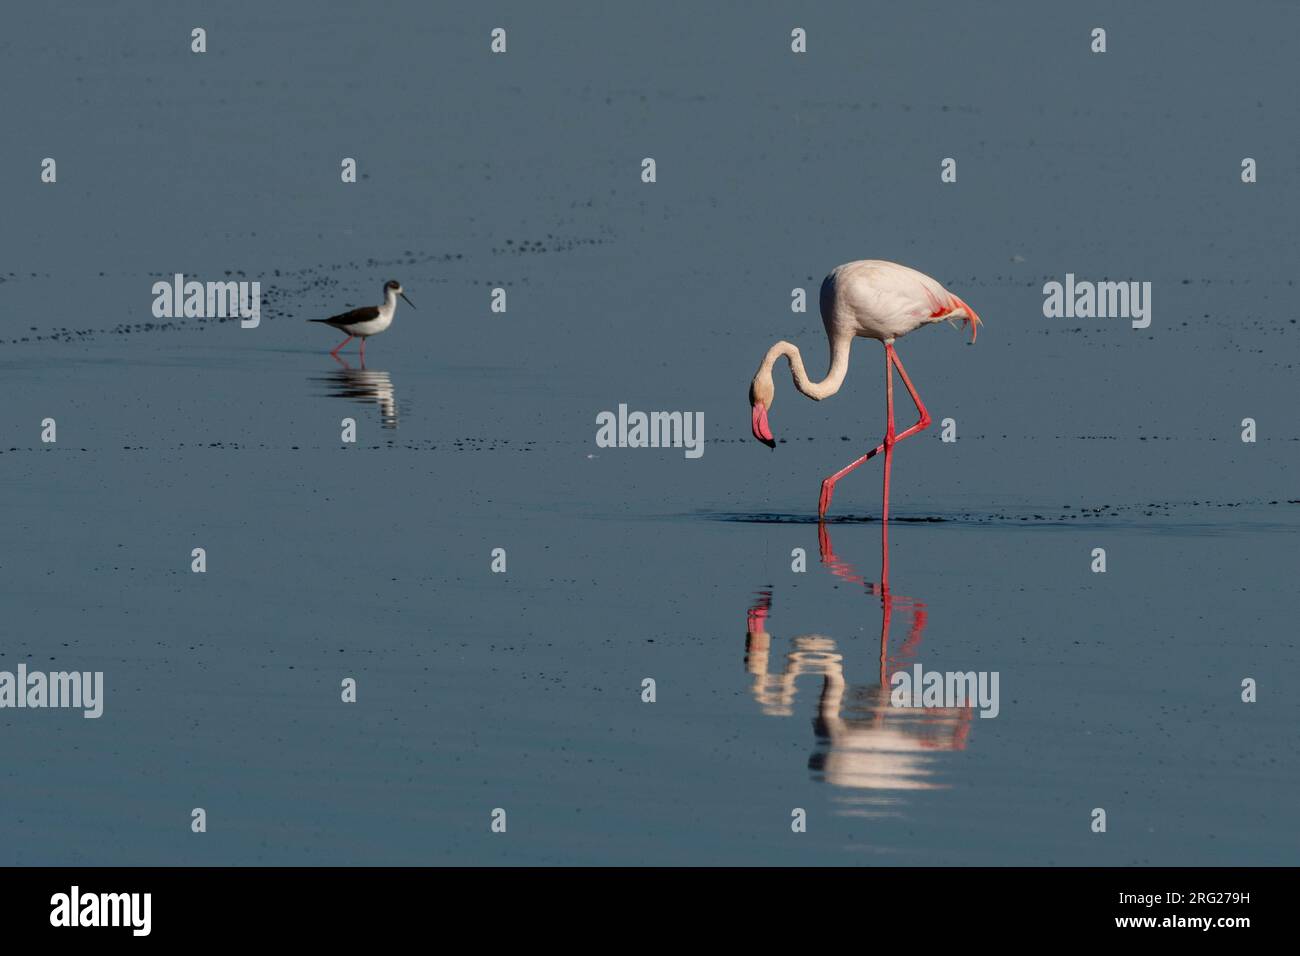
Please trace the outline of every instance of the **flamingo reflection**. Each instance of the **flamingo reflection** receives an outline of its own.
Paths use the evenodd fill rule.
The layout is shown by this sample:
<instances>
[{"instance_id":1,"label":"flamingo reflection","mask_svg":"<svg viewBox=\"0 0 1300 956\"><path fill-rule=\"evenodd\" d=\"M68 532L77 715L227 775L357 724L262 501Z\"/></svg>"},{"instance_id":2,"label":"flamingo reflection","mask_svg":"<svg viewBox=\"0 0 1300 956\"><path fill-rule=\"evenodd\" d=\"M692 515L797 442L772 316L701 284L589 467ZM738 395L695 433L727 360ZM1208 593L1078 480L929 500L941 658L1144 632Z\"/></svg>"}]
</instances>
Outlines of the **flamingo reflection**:
<instances>
[{"instance_id":1,"label":"flamingo reflection","mask_svg":"<svg viewBox=\"0 0 1300 956\"><path fill-rule=\"evenodd\" d=\"M924 602L890 592L887 573L881 582L868 582L835 554L826 524L819 524L820 561L837 577L862 587L866 593L879 599L881 611L877 679L875 684L852 684L845 676L844 657L833 638L818 634L795 635L779 672L771 673L772 637L767 628L772 606L772 590L759 591L747 614L746 670L753 678L751 692L765 715L792 716L799 676L820 675L823 679L813 726L818 745L808 764L822 779L838 787L895 791L943 788L934 780L936 752L964 749L971 724L972 707L901 709L891 706L889 676L914 657L923 637L928 614ZM895 610L908 619L907 636L891 655L890 630Z\"/></svg>"},{"instance_id":2,"label":"flamingo reflection","mask_svg":"<svg viewBox=\"0 0 1300 956\"><path fill-rule=\"evenodd\" d=\"M398 428L398 410L394 387L388 372L361 367L355 369L336 354L333 359L342 367L327 375L316 377L315 381L326 384L329 396L366 404L373 403L379 406L383 429L394 429Z\"/></svg>"}]
</instances>

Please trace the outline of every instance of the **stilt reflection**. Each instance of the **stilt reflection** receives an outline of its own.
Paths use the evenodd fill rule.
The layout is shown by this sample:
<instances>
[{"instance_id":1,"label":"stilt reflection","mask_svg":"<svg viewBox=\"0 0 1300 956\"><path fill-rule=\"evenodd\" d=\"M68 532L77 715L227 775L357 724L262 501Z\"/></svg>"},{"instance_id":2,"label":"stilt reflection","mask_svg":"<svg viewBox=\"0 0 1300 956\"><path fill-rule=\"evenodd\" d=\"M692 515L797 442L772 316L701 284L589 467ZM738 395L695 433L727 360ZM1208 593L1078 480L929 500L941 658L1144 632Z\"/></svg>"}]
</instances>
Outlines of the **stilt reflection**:
<instances>
[{"instance_id":1,"label":"stilt reflection","mask_svg":"<svg viewBox=\"0 0 1300 956\"><path fill-rule=\"evenodd\" d=\"M336 354L333 359L342 367L327 375L313 377L314 382L325 384L328 396L368 404L372 403L378 405L383 429L394 429L398 428L398 408L394 387L388 371L352 367Z\"/></svg>"}]
</instances>

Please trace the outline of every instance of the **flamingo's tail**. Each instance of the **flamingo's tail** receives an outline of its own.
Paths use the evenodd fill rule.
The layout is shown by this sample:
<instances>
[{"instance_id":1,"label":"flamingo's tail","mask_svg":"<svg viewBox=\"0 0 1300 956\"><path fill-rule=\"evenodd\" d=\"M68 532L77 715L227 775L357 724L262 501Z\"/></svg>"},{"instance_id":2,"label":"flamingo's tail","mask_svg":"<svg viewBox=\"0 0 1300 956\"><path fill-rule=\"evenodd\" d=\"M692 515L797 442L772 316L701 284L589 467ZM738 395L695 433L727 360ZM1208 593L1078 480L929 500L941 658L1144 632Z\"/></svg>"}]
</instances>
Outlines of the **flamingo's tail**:
<instances>
[{"instance_id":1,"label":"flamingo's tail","mask_svg":"<svg viewBox=\"0 0 1300 956\"><path fill-rule=\"evenodd\" d=\"M970 327L972 334L972 343L976 341L978 327L983 324L976 312L966 303L956 295L951 295L956 308L966 313L966 317L959 317Z\"/></svg>"}]
</instances>

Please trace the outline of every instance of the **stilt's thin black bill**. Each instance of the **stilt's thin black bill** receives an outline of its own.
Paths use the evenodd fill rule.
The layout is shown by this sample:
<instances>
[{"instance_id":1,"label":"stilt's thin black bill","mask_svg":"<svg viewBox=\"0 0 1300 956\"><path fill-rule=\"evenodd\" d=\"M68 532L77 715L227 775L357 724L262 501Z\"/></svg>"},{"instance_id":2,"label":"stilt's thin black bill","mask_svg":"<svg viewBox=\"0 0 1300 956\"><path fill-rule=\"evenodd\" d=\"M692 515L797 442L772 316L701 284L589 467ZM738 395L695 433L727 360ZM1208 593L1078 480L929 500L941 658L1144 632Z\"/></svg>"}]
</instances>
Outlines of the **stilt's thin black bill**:
<instances>
[{"instance_id":1,"label":"stilt's thin black bill","mask_svg":"<svg viewBox=\"0 0 1300 956\"><path fill-rule=\"evenodd\" d=\"M416 308L415 307L412 302L406 296L404 293L399 293L402 299L406 301L412 308Z\"/></svg>"}]
</instances>

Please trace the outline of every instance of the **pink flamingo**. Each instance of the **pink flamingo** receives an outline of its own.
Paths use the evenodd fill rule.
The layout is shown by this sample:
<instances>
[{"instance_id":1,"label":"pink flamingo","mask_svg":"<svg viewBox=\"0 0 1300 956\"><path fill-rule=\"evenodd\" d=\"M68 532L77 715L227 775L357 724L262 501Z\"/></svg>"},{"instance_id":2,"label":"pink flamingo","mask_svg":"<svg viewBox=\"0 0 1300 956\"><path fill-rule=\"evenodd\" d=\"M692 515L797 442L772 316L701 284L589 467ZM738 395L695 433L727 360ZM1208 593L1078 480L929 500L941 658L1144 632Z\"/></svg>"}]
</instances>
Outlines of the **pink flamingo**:
<instances>
[{"instance_id":1,"label":"pink flamingo","mask_svg":"<svg viewBox=\"0 0 1300 956\"><path fill-rule=\"evenodd\" d=\"M776 446L767 420L775 392L772 375L773 366L781 356L787 356L797 390L818 402L838 392L847 374L851 343L856 336L880 340L885 347L887 423L886 434L881 444L822 481L818 515L824 519L838 481L883 450L885 454L882 517L882 545L885 576L888 564L887 532L890 473L893 445L929 426L932 421L895 351L894 340L918 328L935 322L961 320L971 327L973 343L981 321L972 308L933 278L910 268L884 260L861 260L837 266L823 281L820 292L820 309L830 348L830 367L826 377L818 383L808 378L797 346L781 340L769 348L750 386L753 435L771 448ZM892 369L896 367L920 415L917 424L895 434Z\"/></svg>"}]
</instances>

